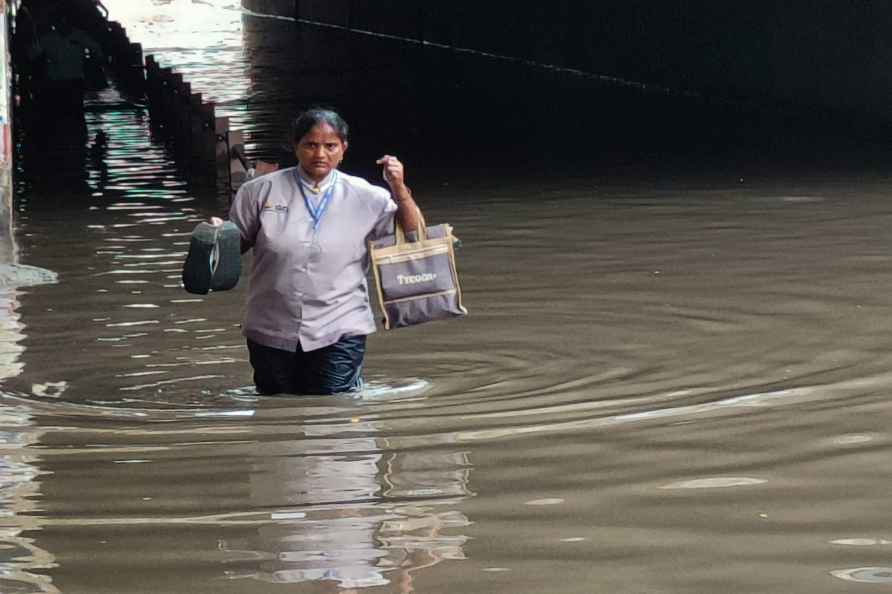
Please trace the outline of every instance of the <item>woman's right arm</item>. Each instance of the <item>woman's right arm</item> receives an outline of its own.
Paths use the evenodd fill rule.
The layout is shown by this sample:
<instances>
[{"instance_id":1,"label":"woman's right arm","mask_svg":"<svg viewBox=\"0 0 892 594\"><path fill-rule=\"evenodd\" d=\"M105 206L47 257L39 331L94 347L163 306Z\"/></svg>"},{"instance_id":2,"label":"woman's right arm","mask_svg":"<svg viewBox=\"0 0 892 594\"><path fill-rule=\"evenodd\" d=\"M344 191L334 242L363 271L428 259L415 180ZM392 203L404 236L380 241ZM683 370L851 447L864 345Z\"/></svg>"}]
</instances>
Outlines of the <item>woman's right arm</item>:
<instances>
[{"instance_id":1,"label":"woman's right arm","mask_svg":"<svg viewBox=\"0 0 892 594\"><path fill-rule=\"evenodd\" d=\"M260 219L258 210L256 206L257 202L255 194L258 187L255 183L248 186L242 186L236 194L229 211L229 220L238 227L241 235L241 253L245 253L253 247L260 225ZM224 224L223 218L211 217L210 223L215 226Z\"/></svg>"},{"instance_id":2,"label":"woman's right arm","mask_svg":"<svg viewBox=\"0 0 892 594\"><path fill-rule=\"evenodd\" d=\"M248 251L253 246L248 242L246 241L244 237L241 237L240 250L242 254ZM224 222L223 218L215 217L211 217L209 223L215 226L222 226Z\"/></svg>"}]
</instances>

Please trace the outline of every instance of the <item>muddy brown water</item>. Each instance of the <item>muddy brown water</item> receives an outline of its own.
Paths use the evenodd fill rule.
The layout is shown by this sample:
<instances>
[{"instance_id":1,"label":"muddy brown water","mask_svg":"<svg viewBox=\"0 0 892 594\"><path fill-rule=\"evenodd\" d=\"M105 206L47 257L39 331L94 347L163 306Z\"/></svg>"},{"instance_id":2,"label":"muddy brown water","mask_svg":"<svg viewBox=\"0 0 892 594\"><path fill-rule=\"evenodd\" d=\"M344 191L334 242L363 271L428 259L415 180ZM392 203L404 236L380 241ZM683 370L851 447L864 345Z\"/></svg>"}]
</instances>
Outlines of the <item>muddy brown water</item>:
<instances>
[{"instance_id":1,"label":"muddy brown water","mask_svg":"<svg viewBox=\"0 0 892 594\"><path fill-rule=\"evenodd\" d=\"M366 366L368 388L358 397L258 397L253 390L240 325L246 282L230 292L197 297L183 292L178 277L193 224L225 209L226 198L194 182L150 126L146 112L107 89L91 98L87 132L107 131L108 151L85 163L76 186L27 185L19 191L16 233L21 262L57 271L60 283L5 291L0 396L0 592L397 592L649 592L872 592L892 585L892 530L890 526L890 365L892 179L869 168L770 170L742 177L726 169L613 175L600 166L543 173L531 167L484 169L475 163L417 169L415 188L429 221L453 223L464 244L458 255L469 318L371 336ZM209 18L153 34L158 19L127 24L129 30L222 102L249 134L249 150L256 158L280 141L281 117L298 103L290 91L255 73L287 64L280 47L246 44L241 14L219 2L203 6Z\"/></svg>"}]
</instances>

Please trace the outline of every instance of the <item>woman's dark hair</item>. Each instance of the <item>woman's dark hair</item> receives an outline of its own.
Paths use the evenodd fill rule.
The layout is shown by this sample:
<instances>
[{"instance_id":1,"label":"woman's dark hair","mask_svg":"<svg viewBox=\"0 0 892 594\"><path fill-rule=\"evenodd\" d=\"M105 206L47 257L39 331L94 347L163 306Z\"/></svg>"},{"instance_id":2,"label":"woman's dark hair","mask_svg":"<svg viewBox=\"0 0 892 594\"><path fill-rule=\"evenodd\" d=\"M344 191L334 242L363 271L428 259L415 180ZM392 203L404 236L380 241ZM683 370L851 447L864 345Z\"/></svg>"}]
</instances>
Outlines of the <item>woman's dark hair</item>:
<instances>
[{"instance_id":1,"label":"woman's dark hair","mask_svg":"<svg viewBox=\"0 0 892 594\"><path fill-rule=\"evenodd\" d=\"M310 108L297 116L293 121L291 125L291 132L290 136L292 144L296 144L314 127L321 124L326 124L332 127L342 142L346 143L348 140L349 129L347 124L341 116L333 110L322 108Z\"/></svg>"}]
</instances>

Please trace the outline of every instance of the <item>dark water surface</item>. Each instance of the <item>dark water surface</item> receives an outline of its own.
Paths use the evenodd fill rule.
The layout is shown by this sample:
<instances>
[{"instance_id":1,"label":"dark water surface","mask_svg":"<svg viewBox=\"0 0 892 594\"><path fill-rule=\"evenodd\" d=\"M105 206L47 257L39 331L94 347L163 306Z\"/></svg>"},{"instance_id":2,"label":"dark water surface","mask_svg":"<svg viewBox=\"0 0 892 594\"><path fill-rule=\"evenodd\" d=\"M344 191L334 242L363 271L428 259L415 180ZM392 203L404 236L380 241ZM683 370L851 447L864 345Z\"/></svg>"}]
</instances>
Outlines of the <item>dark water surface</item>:
<instances>
[{"instance_id":1,"label":"dark water surface","mask_svg":"<svg viewBox=\"0 0 892 594\"><path fill-rule=\"evenodd\" d=\"M340 35L242 15L226 2L215 2L196 21L132 20L127 29L165 63L177 66L247 133L250 156L272 158L284 138L286 118L303 104L320 101L341 107L355 127L346 170L377 176L371 161L385 150L402 155L428 222L451 222L464 243L458 260L470 316L465 320L372 335L366 364L369 387L360 397L263 397L255 396L240 328L245 280L232 292L199 297L184 293L178 279L193 225L226 209L227 198L187 176L141 106L124 103L112 88L92 97L87 122L90 139L102 128L110 137L106 152L86 155L79 179L58 186L52 169L20 186L16 231L22 262L58 271L60 283L5 292L0 354L0 592L391 592L560 593L872 592L892 586L890 353L892 184L876 156L843 159L834 140L806 137L746 150L769 124L713 119L685 134L684 115L705 110L668 95L661 98L601 88L601 83L494 59L407 49L391 39L346 43ZM707 158L714 147L728 144L749 158ZM610 153L621 135L628 145Z\"/></svg>"}]
</instances>

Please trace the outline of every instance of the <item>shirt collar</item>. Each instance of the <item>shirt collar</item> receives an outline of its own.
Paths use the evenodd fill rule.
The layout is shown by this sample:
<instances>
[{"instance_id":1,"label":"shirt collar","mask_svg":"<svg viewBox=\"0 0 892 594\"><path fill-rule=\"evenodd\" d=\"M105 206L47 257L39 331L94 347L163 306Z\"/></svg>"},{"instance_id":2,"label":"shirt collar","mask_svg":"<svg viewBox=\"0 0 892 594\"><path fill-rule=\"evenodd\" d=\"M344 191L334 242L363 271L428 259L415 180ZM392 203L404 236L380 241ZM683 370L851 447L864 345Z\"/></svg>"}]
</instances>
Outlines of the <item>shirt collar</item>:
<instances>
[{"instance_id":1,"label":"shirt collar","mask_svg":"<svg viewBox=\"0 0 892 594\"><path fill-rule=\"evenodd\" d=\"M321 194L327 191L334 182L337 176L337 170L333 169L326 178L317 183L309 179L309 178L302 168L298 165L297 169L300 182L303 186L305 188L314 194Z\"/></svg>"}]
</instances>

